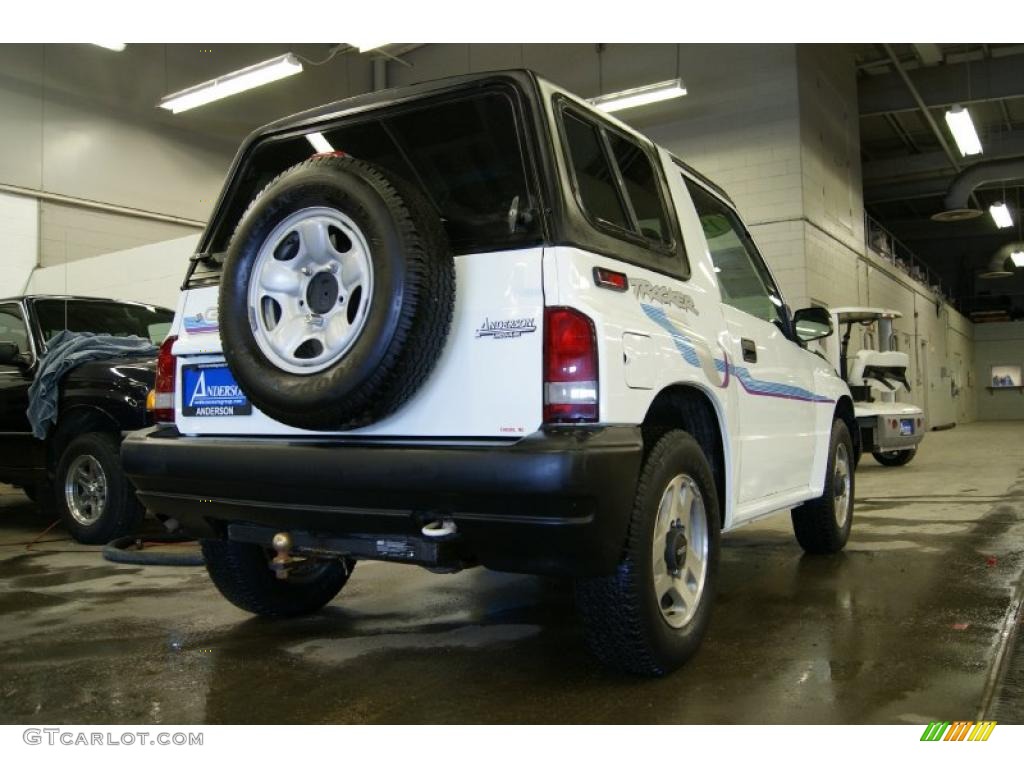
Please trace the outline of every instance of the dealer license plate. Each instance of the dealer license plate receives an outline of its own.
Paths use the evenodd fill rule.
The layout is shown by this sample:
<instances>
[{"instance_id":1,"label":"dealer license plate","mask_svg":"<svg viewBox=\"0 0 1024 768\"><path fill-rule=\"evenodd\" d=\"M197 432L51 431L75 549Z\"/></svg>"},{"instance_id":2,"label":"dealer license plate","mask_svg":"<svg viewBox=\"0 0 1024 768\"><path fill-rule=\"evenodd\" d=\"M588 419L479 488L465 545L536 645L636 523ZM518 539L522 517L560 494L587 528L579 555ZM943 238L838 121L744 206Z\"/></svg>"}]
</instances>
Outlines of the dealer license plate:
<instances>
[{"instance_id":1,"label":"dealer license plate","mask_svg":"<svg viewBox=\"0 0 1024 768\"><path fill-rule=\"evenodd\" d=\"M182 415L199 417L251 415L252 411L251 404L236 382L228 367L220 362L207 364L187 365L182 367Z\"/></svg>"}]
</instances>

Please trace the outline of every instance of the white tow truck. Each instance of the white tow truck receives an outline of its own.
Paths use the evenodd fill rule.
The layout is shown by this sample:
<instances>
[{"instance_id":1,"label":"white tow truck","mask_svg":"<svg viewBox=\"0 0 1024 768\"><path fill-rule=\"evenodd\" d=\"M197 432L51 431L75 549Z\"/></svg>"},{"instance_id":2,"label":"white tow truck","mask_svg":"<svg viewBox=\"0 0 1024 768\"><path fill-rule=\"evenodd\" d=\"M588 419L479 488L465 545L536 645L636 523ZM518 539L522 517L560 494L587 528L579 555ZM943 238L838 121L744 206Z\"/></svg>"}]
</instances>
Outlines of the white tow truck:
<instances>
[{"instance_id":1,"label":"white tow truck","mask_svg":"<svg viewBox=\"0 0 1024 768\"><path fill-rule=\"evenodd\" d=\"M855 416L860 429L863 450L870 451L877 461L886 466L903 466L911 461L924 437L927 421L922 408L899 399L912 389L907 376L910 355L896 349L897 342L892 322L903 315L899 311L889 309L850 306L831 309L833 324L837 332L823 340L827 356L849 387L854 400ZM856 330L865 347L851 355L848 348Z\"/></svg>"}]
</instances>

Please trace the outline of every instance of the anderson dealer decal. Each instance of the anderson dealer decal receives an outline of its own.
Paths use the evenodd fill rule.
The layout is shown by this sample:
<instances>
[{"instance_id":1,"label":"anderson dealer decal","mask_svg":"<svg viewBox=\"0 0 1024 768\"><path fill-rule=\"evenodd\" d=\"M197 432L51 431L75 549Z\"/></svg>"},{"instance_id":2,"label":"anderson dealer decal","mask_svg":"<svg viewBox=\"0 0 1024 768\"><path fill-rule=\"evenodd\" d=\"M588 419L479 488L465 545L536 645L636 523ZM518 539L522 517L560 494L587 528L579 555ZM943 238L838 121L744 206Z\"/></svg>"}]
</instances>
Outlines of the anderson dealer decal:
<instances>
[{"instance_id":1,"label":"anderson dealer decal","mask_svg":"<svg viewBox=\"0 0 1024 768\"><path fill-rule=\"evenodd\" d=\"M489 337L497 339L512 338L517 338L526 333L532 333L536 331L536 324L534 318L522 318L494 321L485 318L482 325L476 330L476 338Z\"/></svg>"}]
</instances>

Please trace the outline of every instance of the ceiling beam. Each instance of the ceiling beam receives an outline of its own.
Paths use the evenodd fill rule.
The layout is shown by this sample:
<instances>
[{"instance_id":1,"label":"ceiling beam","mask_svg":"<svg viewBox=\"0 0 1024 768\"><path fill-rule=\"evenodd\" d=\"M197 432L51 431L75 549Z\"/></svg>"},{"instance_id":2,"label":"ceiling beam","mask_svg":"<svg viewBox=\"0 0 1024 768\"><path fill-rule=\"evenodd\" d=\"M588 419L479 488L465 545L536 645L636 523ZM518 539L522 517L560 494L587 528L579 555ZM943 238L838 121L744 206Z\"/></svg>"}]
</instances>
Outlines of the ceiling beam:
<instances>
[{"instance_id":1,"label":"ceiling beam","mask_svg":"<svg viewBox=\"0 0 1024 768\"><path fill-rule=\"evenodd\" d=\"M943 175L951 177L955 172L950 165L947 155L940 151L932 151L914 155L875 159L862 164L862 177L865 185L886 181L901 181L926 176ZM977 159L997 159L1024 155L1024 130L998 132L983 138L984 154Z\"/></svg>"},{"instance_id":2,"label":"ceiling beam","mask_svg":"<svg viewBox=\"0 0 1024 768\"><path fill-rule=\"evenodd\" d=\"M914 70L914 85L926 106L944 108L956 103L967 104L975 102L1024 97L1024 53L953 64L949 63L930 67L921 67ZM889 58L897 71L861 77L858 82L858 98L861 117L888 113L912 111L919 108L918 102L907 92L903 63L893 57Z\"/></svg>"}]
</instances>

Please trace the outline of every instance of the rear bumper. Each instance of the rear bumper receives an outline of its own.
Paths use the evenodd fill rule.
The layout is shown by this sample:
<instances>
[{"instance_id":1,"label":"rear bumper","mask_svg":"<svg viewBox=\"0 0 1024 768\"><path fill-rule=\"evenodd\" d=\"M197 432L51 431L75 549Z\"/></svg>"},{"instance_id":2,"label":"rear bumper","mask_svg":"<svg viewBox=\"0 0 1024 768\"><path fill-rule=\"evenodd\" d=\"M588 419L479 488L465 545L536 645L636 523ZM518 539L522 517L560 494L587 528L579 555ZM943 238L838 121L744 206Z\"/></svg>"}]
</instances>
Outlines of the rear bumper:
<instances>
[{"instance_id":1,"label":"rear bumper","mask_svg":"<svg viewBox=\"0 0 1024 768\"><path fill-rule=\"evenodd\" d=\"M635 426L550 429L506 445L377 444L280 438L245 439L180 436L175 429L156 428L132 434L122 444L123 467L137 487L139 497L150 511L175 517L193 534L205 538L227 536L230 524L245 524L269 531L287 531L336 541L354 537L383 543L376 557L439 567L458 567L480 563L494 569L534 573L605 573L613 570L621 555L642 456L641 434ZM448 517L457 523L458 534L436 548L419 533L426 521ZM412 542L405 550L395 546L396 541Z\"/></svg>"},{"instance_id":2,"label":"rear bumper","mask_svg":"<svg viewBox=\"0 0 1024 768\"><path fill-rule=\"evenodd\" d=\"M924 437L923 424L918 424L921 419L920 415L882 415L857 418L861 428L865 450L880 451L890 451L907 450L915 448L920 444ZM900 435L899 423L904 419L909 419L914 422L914 433L910 435Z\"/></svg>"}]
</instances>

